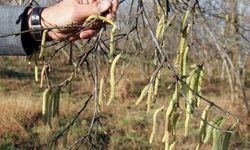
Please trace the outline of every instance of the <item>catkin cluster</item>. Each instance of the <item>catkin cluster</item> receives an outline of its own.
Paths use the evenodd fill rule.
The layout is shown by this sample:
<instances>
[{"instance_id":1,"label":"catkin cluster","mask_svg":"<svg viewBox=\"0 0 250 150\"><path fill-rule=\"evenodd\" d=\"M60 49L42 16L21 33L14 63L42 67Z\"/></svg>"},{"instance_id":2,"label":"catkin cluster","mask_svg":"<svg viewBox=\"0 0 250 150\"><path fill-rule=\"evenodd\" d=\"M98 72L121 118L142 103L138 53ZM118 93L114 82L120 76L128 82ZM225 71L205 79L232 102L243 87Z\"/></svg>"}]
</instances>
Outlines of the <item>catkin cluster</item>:
<instances>
[{"instance_id":1,"label":"catkin cluster","mask_svg":"<svg viewBox=\"0 0 250 150\"><path fill-rule=\"evenodd\" d=\"M44 123L47 124L52 128L52 124L51 123L52 117L56 117L54 116L59 115L59 109L60 99L61 87L56 87L54 88L48 88L44 91L43 96L43 108L42 112L43 118Z\"/></svg>"},{"instance_id":2,"label":"catkin cluster","mask_svg":"<svg viewBox=\"0 0 250 150\"><path fill-rule=\"evenodd\" d=\"M181 93L185 94L186 103L185 108L186 113L185 124L185 131L184 135L188 137L188 127L190 123L190 120L194 113L200 105L201 87L204 75L204 65L196 65L193 70L189 72L188 57L188 53L190 49L188 45L188 36L191 29L192 28L191 23L188 23L188 19L192 11L188 9L183 16L181 22L181 33L179 47L177 57L175 64L178 69L178 75L180 76L180 80L175 82L175 87L174 92L169 102L167 109L163 106L155 110L153 117L153 123L152 132L149 141L151 144L156 134L157 122L157 117L160 112L165 111L165 124L164 135L161 142L165 143L165 150L170 150L174 148L177 142L176 131L178 119L181 113L179 106L179 97ZM212 105L208 105L203 111L201 117L199 132L199 141L195 149L199 150L203 144L208 142L212 134L213 138L213 150L219 150L222 148L226 150L228 147L232 132L226 132L222 141L222 134L221 130L227 117L223 116L216 118L209 122L208 116L209 110L212 110ZM147 104L147 114L149 111L151 106L151 102L152 98L156 97L159 85L160 73L159 73L153 82L153 75L151 78L149 84L144 87L140 95L135 104L137 105L142 102L145 96L148 95ZM166 16L162 14L161 10L158 5L157 13L159 20L156 30L156 37L159 43L163 42L164 32L166 29ZM229 131L233 131L236 125L235 124L227 130Z\"/></svg>"},{"instance_id":3,"label":"catkin cluster","mask_svg":"<svg viewBox=\"0 0 250 150\"><path fill-rule=\"evenodd\" d=\"M115 96L115 86L116 82L115 77L115 73L116 65L122 54L121 52L120 54L116 56L112 63L110 71L110 95L107 105L111 105L110 104L113 100Z\"/></svg>"},{"instance_id":4,"label":"catkin cluster","mask_svg":"<svg viewBox=\"0 0 250 150\"><path fill-rule=\"evenodd\" d=\"M160 76L160 70L156 75L155 79L154 81L154 76L151 76L149 84L145 86L141 92L141 93L138 99L136 100L135 105L139 105L147 94L147 113L149 113L151 106L152 100L156 98L158 91Z\"/></svg>"}]
</instances>

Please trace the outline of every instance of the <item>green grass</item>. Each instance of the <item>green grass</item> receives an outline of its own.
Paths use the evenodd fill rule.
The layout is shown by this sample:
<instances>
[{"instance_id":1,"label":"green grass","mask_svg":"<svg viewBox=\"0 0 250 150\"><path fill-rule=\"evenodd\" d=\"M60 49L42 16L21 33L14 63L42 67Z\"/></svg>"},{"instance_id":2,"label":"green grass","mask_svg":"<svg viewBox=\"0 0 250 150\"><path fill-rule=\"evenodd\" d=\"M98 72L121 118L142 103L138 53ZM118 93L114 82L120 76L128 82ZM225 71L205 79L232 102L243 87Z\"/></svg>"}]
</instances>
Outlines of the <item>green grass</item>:
<instances>
[{"instance_id":1,"label":"green grass","mask_svg":"<svg viewBox=\"0 0 250 150\"><path fill-rule=\"evenodd\" d=\"M7 137L4 137L2 142L0 144L0 150L22 150L18 148L14 145L14 144L9 141Z\"/></svg>"}]
</instances>

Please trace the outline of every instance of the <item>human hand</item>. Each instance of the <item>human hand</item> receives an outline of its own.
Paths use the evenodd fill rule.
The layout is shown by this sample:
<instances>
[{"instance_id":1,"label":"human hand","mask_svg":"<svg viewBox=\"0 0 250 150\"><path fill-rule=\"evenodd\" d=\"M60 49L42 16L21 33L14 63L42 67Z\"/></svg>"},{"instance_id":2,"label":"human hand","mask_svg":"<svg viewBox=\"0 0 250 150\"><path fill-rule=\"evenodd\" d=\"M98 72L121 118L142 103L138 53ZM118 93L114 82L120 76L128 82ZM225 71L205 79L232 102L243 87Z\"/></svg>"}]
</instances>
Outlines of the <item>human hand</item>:
<instances>
[{"instance_id":1,"label":"human hand","mask_svg":"<svg viewBox=\"0 0 250 150\"><path fill-rule=\"evenodd\" d=\"M73 25L71 24L78 25L82 25L85 19L86 19L91 15L103 15L108 18L110 19L115 17L115 14L118 7L118 0L64 0L59 3L44 9L41 14L41 24L43 28L47 28L64 26ZM94 24L88 27L81 31L77 34L75 33L76 29L71 28L63 29L53 29L49 31L48 31L47 35L49 39L54 40L59 40L59 41L67 39L68 40L86 39L91 37L95 35L99 31L100 27L100 22L95 22Z\"/></svg>"}]
</instances>

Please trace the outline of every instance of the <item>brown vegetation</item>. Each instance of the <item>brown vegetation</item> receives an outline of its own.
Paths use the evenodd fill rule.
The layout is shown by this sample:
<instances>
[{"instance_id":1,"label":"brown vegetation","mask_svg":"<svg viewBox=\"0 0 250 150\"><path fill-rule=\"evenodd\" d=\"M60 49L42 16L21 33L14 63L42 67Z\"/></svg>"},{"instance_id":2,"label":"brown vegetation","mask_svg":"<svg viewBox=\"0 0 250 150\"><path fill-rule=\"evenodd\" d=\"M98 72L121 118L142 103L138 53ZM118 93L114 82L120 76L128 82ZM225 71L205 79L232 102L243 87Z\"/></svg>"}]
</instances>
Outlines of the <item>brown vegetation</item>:
<instances>
[{"instance_id":1,"label":"brown vegetation","mask_svg":"<svg viewBox=\"0 0 250 150\"><path fill-rule=\"evenodd\" d=\"M124 78L118 83L119 91L113 105L118 107L110 107L104 106L101 120L104 125L105 135L100 131L100 138L107 143L102 146L111 149L149 149L147 148L159 149L163 148L160 141L164 128L163 123L159 123L159 126L157 130L157 136L154 144L150 146L148 142L152 126L152 120L151 115L147 116L146 113L146 100L143 101L142 105L138 108L134 106L136 99L140 93L140 91L146 83L144 82L139 82L137 77L140 72L134 71L136 67L132 67L125 74L131 78L128 79ZM0 110L2 111L0 119L0 138L7 137L9 141L19 147L28 148L35 148L43 147L47 142L46 137L49 137L48 127L43 124L41 116L42 100L40 92L33 93L40 88L38 86L31 89L30 85L21 80L19 85L17 80L10 77L2 76L1 77L1 88L11 88L11 91L1 91L0 106ZM231 145L232 148L246 149L249 148L249 140L250 136L249 132L249 118L245 109L241 102L237 101L237 102L230 100L230 95L226 94L229 90L226 84L218 83L219 86L214 86L214 83L210 83L206 81L208 83L203 92L204 94L209 95L209 99L215 100L216 103L238 116L241 121L237 129ZM83 84L82 82L73 82L72 89L74 92L69 95L66 89L63 93L60 110L60 118L54 120L54 124L56 127L58 123L62 122L69 121L80 108L82 104L81 99L86 94L77 92ZM193 129L198 127L199 120L192 120L190 127L191 132L187 138L183 138L183 130L181 127L184 122L184 118L182 118L178 128L179 150L192 149L196 146L195 141L198 135L197 131ZM89 108L80 117L81 122L76 123L76 125L69 134L68 139L69 144L73 142L87 131L88 125L90 123L93 109ZM164 73L160 86L165 87L172 83L169 80L168 73ZM170 96L160 89L159 97L156 103L164 101ZM201 149L210 149L210 144ZM249 97L250 91L248 86L247 91ZM159 120L164 117L164 115L160 115ZM89 144L85 143L82 147L83 148ZM103 99L107 102L107 97ZM217 92L220 88L221 92ZM153 110L149 113L152 114ZM30 71L24 71L30 73ZM124 100L120 97L124 97Z\"/></svg>"},{"instance_id":2,"label":"brown vegetation","mask_svg":"<svg viewBox=\"0 0 250 150\"><path fill-rule=\"evenodd\" d=\"M160 18L155 9L151 6L157 4L152 1L145 1L144 16L139 16L135 10L130 14L122 12L117 18L128 18L130 23L137 16L139 21L137 25L138 33L133 31L128 36L128 41L117 39L115 56L123 50L124 54L116 67L116 95L110 106L106 106L110 91L110 61L105 56L108 52L109 36L108 31L102 34L102 42L94 38L88 41L79 41L71 43L71 48L67 46L57 51L53 51L61 46L60 44L46 49L46 57L38 63L40 69L47 62L50 57L54 56L49 63L52 67L49 76L50 85L45 82L41 89L38 83L34 82L34 64L29 65L23 57L0 57L0 109L3 113L0 117L0 137L2 138L0 146L10 143L19 148L34 149L41 149L46 147L50 141L68 125L71 125L67 140L69 146L86 135L86 140L80 145L80 149L91 149L91 142L96 143L99 149L163 149L164 145L161 141L163 135L165 119L164 113L158 113L156 135L153 144L149 144L149 139L152 129L152 117L155 109L163 106L168 107L174 90L180 78L187 78L194 64L203 64L205 69L205 75L202 87L202 95L223 109L219 111L213 107L211 112L209 112L208 119L212 119L216 116L226 115L221 111L226 110L239 117L240 121L231 142L230 149L250 149L250 143L249 104L250 92L249 69L250 63L247 59L249 41L242 37L248 38L247 21L245 17L247 10L240 15L236 15L236 0L228 2L220 1L223 5L217 5L208 0L201 4L201 8L194 6L192 13L187 19L187 26L179 27L187 9L191 7L191 0L188 6L184 1L172 1L172 6L175 11L170 11L167 23L172 22L164 32L164 37L154 40L154 34ZM178 106L181 113L177 125L177 149L194 149L199 139L199 126L201 113L207 104L203 100L199 108L195 107L195 111L190 120L188 137L183 137L187 100L184 96L179 99ZM42 92L47 86L52 88L62 83L67 83L62 86L60 109L60 115L52 119L52 130L42 122ZM161 74L158 94L151 101L151 110L146 115L147 97L136 107L135 102L144 87L148 84L152 84L151 78L159 67ZM104 104L102 108L98 108L93 97L88 101L88 107L81 112L78 119L71 123L90 95L98 93L97 81L100 77L104 78L103 100ZM175 64L177 52L180 48L189 49L188 56L186 62ZM64 135L57 140L58 148L62 149ZM74 70L76 74L70 82L64 82ZM226 123L225 130L236 121L229 118ZM120 33L127 33L129 27L126 23L121 29ZM202 146L201 149L211 149L212 141ZM88 134L92 124L98 117L99 121L93 126L91 134ZM89 51L96 44L101 43L102 47ZM181 39L186 41L179 45L181 36L187 36ZM190 34L185 33L192 24ZM82 62L77 69L75 63ZM242 19L242 25L238 22L237 18ZM201 12L203 12L207 20L203 19ZM139 6L142 1L138 1L138 8L143 6ZM147 14L154 17L145 18ZM71 51L73 58L69 60ZM121 9L128 9L124 5ZM243 28L237 31L238 26ZM177 74L170 68L173 67ZM142 22L139 17L144 18ZM162 49L164 54L160 55ZM149 29L149 22L152 24ZM181 68L186 63L186 67ZM163 10L168 8L164 6Z\"/></svg>"}]
</instances>

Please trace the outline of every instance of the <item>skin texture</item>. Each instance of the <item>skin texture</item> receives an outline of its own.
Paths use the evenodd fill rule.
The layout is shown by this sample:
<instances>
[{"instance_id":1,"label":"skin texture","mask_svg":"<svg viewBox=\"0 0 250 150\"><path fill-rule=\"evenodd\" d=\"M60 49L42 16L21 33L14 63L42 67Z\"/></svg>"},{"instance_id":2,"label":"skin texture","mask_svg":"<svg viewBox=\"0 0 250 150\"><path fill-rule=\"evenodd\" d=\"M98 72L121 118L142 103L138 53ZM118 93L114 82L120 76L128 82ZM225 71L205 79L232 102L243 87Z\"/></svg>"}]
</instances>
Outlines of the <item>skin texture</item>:
<instances>
[{"instance_id":1,"label":"skin texture","mask_svg":"<svg viewBox=\"0 0 250 150\"><path fill-rule=\"evenodd\" d=\"M58 26L66 26L74 24L75 25L82 25L85 19L86 19L91 15L101 15L106 17L110 19L115 18L115 14L117 10L119 4L118 0L64 0L59 3L44 9L41 14L41 24L43 28L46 28ZM71 40L71 41L79 39L87 39L92 37L97 34L102 24L101 22L96 21L91 25L77 33L75 29L57 29L49 30L47 34L47 38L51 40L56 40L60 41L65 40ZM28 14L32 11L31 9Z\"/></svg>"}]
</instances>

